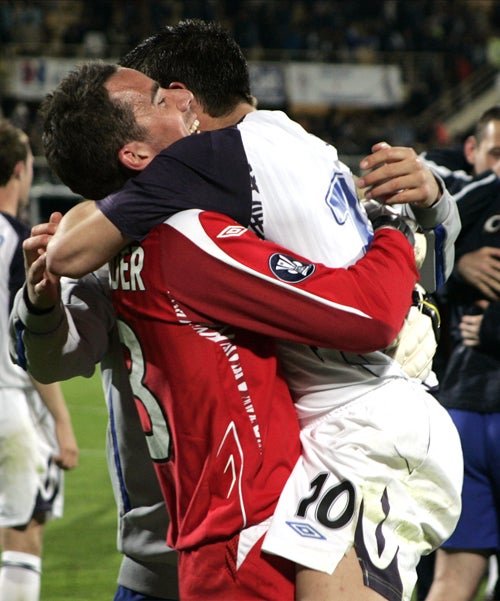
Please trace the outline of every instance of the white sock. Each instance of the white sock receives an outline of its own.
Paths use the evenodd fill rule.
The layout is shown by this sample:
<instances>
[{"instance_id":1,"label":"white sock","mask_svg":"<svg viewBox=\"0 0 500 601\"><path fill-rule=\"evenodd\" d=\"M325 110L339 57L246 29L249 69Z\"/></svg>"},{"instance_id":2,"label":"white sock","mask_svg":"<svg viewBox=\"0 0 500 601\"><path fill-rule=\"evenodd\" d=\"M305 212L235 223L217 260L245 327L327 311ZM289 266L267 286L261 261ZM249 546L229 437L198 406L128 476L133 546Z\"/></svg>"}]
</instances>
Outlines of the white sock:
<instances>
[{"instance_id":1,"label":"white sock","mask_svg":"<svg viewBox=\"0 0 500 601\"><path fill-rule=\"evenodd\" d=\"M491 555L489 558L488 575L487 581L484 592L487 599L488 597L489 594L493 599L493 594L495 587L499 574L497 559L495 555Z\"/></svg>"},{"instance_id":2,"label":"white sock","mask_svg":"<svg viewBox=\"0 0 500 601\"><path fill-rule=\"evenodd\" d=\"M4 551L2 554L2 564L0 570L0 601L39 601L40 596L41 578L41 558L31 554L14 551Z\"/></svg>"}]
</instances>

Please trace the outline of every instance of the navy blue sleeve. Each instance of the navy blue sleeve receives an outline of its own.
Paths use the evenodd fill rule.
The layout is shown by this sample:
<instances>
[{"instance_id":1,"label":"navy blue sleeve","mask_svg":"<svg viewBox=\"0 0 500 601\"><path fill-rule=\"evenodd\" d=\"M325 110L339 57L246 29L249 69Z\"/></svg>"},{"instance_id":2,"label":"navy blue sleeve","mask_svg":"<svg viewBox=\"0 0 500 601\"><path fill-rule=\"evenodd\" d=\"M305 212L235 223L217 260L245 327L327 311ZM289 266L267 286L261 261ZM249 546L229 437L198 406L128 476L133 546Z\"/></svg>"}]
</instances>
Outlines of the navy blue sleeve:
<instances>
[{"instance_id":1,"label":"navy blue sleeve","mask_svg":"<svg viewBox=\"0 0 500 601\"><path fill-rule=\"evenodd\" d=\"M163 151L137 176L128 181L121 190L97 202L98 206L105 216L128 238L139 241L143 240L151 229L179 211L195 208L223 213L244 226L249 226L251 214L251 187L249 167L239 131L235 126L181 139Z\"/></svg>"},{"instance_id":2,"label":"navy blue sleeve","mask_svg":"<svg viewBox=\"0 0 500 601\"><path fill-rule=\"evenodd\" d=\"M471 166L467 161L462 146L454 146L456 147L444 148L437 148L431 149L422 153L423 158L427 161L432 162L440 166L445 167L451 171L456 171L460 170L470 174L472 170Z\"/></svg>"},{"instance_id":3,"label":"navy blue sleeve","mask_svg":"<svg viewBox=\"0 0 500 601\"><path fill-rule=\"evenodd\" d=\"M23 240L30 236L30 229L18 220L4 214L4 217L8 219L12 226L17 236L17 242L16 246L9 269L9 313L12 308L15 295L25 282L25 278L24 257L22 247Z\"/></svg>"}]
</instances>

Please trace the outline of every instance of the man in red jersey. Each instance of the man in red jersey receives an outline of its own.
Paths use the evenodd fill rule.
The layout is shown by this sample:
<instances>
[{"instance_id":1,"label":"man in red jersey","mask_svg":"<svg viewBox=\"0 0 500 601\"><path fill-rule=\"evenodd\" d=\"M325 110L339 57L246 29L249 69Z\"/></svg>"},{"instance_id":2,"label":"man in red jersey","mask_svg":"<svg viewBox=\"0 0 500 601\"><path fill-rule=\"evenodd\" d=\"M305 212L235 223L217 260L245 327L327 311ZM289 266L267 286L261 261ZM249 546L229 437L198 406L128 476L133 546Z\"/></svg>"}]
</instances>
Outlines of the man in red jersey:
<instances>
[{"instance_id":1,"label":"man in red jersey","mask_svg":"<svg viewBox=\"0 0 500 601\"><path fill-rule=\"evenodd\" d=\"M351 187L348 180L348 177L337 161L334 150L330 148L330 153L325 150L326 156L324 154L322 160L328 159L327 163L330 165L330 169L328 169L321 174L321 179L317 179L317 184L314 189L314 191L323 186L325 175L327 175L327 183L332 182L332 193L325 196L325 193L321 196L322 204L320 205L326 213L324 221L325 228L329 224L333 214L338 221L339 226L344 222L343 217L346 206L340 203L348 199L354 201L348 204L354 209L355 201L355 193L353 196L353 186ZM294 169L289 169L285 172L287 177L278 177L278 184L281 191L285 185L289 187L284 195L284 199L287 199L288 203L282 204L282 208L277 207L280 211L285 210L287 217L295 216L295 224L299 227L298 235L305 235L307 228L303 227L309 220L300 218L300 210L305 208L306 203L302 203L299 207L296 202L297 198L297 191L292 190L296 179L293 175ZM232 157L237 160L227 162L223 159L219 162L225 165L225 171L231 181L228 182L226 177L226 183L232 184L237 184L239 180L236 178L240 177L248 179L248 162L243 161L242 165L242 169L234 169L228 165L235 165L236 167L239 165L237 159L242 157L241 149L236 146ZM191 202L210 202L212 197L205 194L197 194L187 179L184 183L179 176L179 164L177 162L175 172L171 174L171 179L177 183L181 182L181 192L183 198L191 199ZM268 195L264 194L265 201L262 204L264 215L264 227L266 236L272 236L277 233L285 233L290 236L289 220L287 226L285 230L279 229L271 233L269 229L269 215L266 213L273 208L272 202ZM337 244L337 250L342 250L350 252L351 248L349 237L345 239L346 233L348 236L349 228L345 227L338 230L339 237L336 232L330 235L330 239L335 239L338 243L342 240L345 240L345 244ZM288 146L278 146L273 154L282 157L281 164L281 168L292 165L292 157L291 153L292 149L292 145ZM248 195L244 188L240 187L240 194L235 197L242 211L247 211L248 203ZM351 236L352 243L359 239L360 233L369 239L369 232L366 226L366 222L359 218L357 222L358 230L358 237ZM211 162L212 158L204 155L202 156L209 159L202 167L202 173L207 175L214 181L214 175L220 176L211 170L215 165ZM287 273L290 278L292 274L288 273L286 268L295 265L295 260L288 261L285 255L279 262L280 271L278 272L282 275ZM253 124L258 126L257 119L259 116L263 119L266 113L265 111L247 117L241 125L244 126L248 123L248 127L251 128ZM274 139L275 134L279 133L284 134L284 129L279 130L269 122L268 125L263 131L265 137L267 131L268 137L272 134ZM436 183L434 181L434 188L429 191L433 195L427 194L427 199L423 198L424 202L438 200ZM262 193L263 185L262 180L263 174L258 171L256 185L251 187L255 194L258 187ZM361 364L357 367L351 366L350 371L349 382L355 383L351 376L355 375L360 376ZM314 196L312 189L306 190L297 187L297 190L303 190L301 196L305 200L310 196ZM136 222L139 223L146 216L146 212L141 210L143 206L136 203L136 206L142 214L137 216ZM410 189L414 186L404 185L399 185L398 188L405 188L407 194L415 191ZM172 96L175 95L180 99L183 93L180 90L172 91ZM164 98L158 96L158 109L162 106ZM192 123L186 123L182 129L186 134L188 130L187 124L191 128ZM297 173L301 173L306 169L304 161L304 166L296 169ZM332 167L337 172L335 179L331 180ZM99 182L96 178L90 177L86 183ZM138 280L134 277L133 281L127 285L137 286ZM269 174L270 178L276 177L276 171L270 170ZM257 145L256 150L257 154L264 149L261 145ZM356 389L356 387L345 387L345 393ZM285 129L288 129L288 125L284 119L280 119ZM315 180L315 177L310 177L308 180L310 187ZM233 304L240 304L239 296L236 296ZM294 244L298 241L298 237L292 238L290 244ZM251 160L252 167L255 167L256 160L254 156ZM317 248L320 236L315 237L316 246ZM143 104L140 109L141 115L146 107ZM394 151L389 151L388 154L392 152L401 153L401 150L394 149ZM198 149L198 157L205 151ZM245 143L245 149L248 153L249 146ZM315 205L310 206L311 211L315 210ZM247 128L243 127L242 131L244 134ZM205 142L211 138L203 137ZM196 139L193 145L193 150L197 143ZM339 260L339 255L337 251L336 260ZM359 246L354 250L359 253ZM417 196L413 196L413 200L417 200ZM303 269L299 269L300 273L304 273ZM346 366L345 358L342 365ZM273 160L267 162L275 164ZM322 144L321 149L326 148ZM311 138L311 145L314 145ZM316 146L319 148L319 141ZM303 134L298 134L299 138ZM201 145L201 135L199 141ZM74 164L78 164L78 159ZM290 186L292 193L290 196ZM117 212L122 212L119 208ZM191 283L186 281L186 285ZM248 311L252 307L247 307ZM349 376L346 372L345 377ZM226 135L226 132L220 135ZM235 134L235 143L237 136ZM292 315L286 315L290 318ZM213 137L215 142L216 136ZM428 183L432 184L433 180ZM255 217L259 216L255 213ZM369 372L365 370L367 375ZM383 382L382 378L379 382ZM311 232L316 231L311 229ZM400 505L403 503L400 500ZM221 198L219 191L219 198ZM307 164L309 165L310 160ZM165 96L165 101L167 100ZM366 363L371 363L367 361ZM155 99L156 102L156 94ZM338 393L337 398L338 401Z\"/></svg>"},{"instance_id":2,"label":"man in red jersey","mask_svg":"<svg viewBox=\"0 0 500 601\"><path fill-rule=\"evenodd\" d=\"M322 364L328 366L328 385L330 390L336 381L330 377L333 372L329 371L332 368L345 377L341 381L343 388L343 398L346 403L348 400L354 411L354 406L359 406L359 403L351 403L357 397L366 396L362 403L368 402L369 396L365 392L372 391L376 388L380 389L377 399L376 405L379 416L377 420L377 429L380 429L380 425L385 420L391 417L384 411L383 394L382 388L387 389L392 380L395 380L395 386L390 387L391 391L399 395L408 393L408 402L411 397L412 411L419 405L423 407L420 414L419 423L421 418L425 423L427 407L427 399L422 399L422 392L418 393L402 379L400 368L392 364L385 354L383 357L379 355L370 358L362 356L356 357L349 357L348 353L356 352L365 354L376 349L383 347L384 343L379 339L373 339L371 329L377 322L363 320L362 324L358 323L352 324L352 316L357 315L360 309L352 305L353 299L352 294L359 303L362 299L365 308L360 312L371 314L374 310L380 313L382 305L377 305L373 293L374 289L380 284L379 277L380 276L382 263L385 268L390 260L387 256L379 256L376 269L370 273L366 280L363 279L363 285L359 282L347 281L341 282L337 294L341 289L346 296L342 302L336 301L334 306L342 305L349 308L349 311L343 310L342 315L342 319L334 320L330 317L329 318L329 324L337 326L330 332L322 325L324 332L320 335L320 339L310 340L311 332L317 331L317 327L320 322L317 318L312 325L307 322L307 332L310 338L291 338L296 342L307 342L316 346L327 346L330 344L337 348L335 362L332 362L329 353L327 361L323 361L321 357L325 355L324 351L320 352L315 360L316 367L319 369ZM120 295L115 297L119 314L124 316L127 326L121 337L129 347L137 349L130 355L140 360L135 362L139 366L145 363L146 369L144 373L140 368L136 369L133 378L138 383L138 395L144 393L142 386L148 377L143 377L146 371L153 380L157 376L162 377L160 372L164 367L163 362L159 361L157 357L153 357L148 360L144 361L145 354L151 355L159 351L167 344L167 334L159 340L151 340L151 328L147 328L147 332L143 330L143 322L137 326L140 332L139 336L135 335L133 326L129 329L130 319L134 323L133 318L139 314L143 317L147 319L148 324L154 323L158 323L153 330L160 330L161 319L157 313L151 313L147 318L143 311L138 310L138 306L145 311L149 308L144 305L145 301L142 297L136 297L133 299L128 294L143 290L149 293L153 290L158 289L163 290L159 295L159 299L164 298L166 292L174 293L173 287L175 283L173 275L181 279L183 286L190 296L186 301L188 307L195 311L195 318L188 318L188 325L195 324L197 329L204 334L208 334L210 339L214 338L213 328L207 328L207 324L212 325L215 319L216 325L221 319L223 324L232 324L232 327L240 327L241 325L248 324L254 327L249 319L249 311L258 311L258 317L254 317L258 323L262 323L263 318L261 308L267 306L268 299L260 293L258 300L258 305L254 300L249 304L245 302L245 298L251 298L251 289L245 286L235 294L233 289L233 302L218 303L213 294L212 287L209 283L205 283L202 293L192 294L194 285L201 277L199 274L199 269L203 270L207 264L205 259L198 261L191 261L191 264L197 269L194 273L189 271L188 266L184 266L182 272L175 272L164 279L162 289L162 280L149 279L149 284L145 284L145 280L142 276L142 269L145 253L141 251L139 246L137 253L133 250L130 259L121 263L114 279L118 290L120 291ZM445 523L439 524L437 530L434 530L434 525L429 529L425 527L420 528L420 524L424 516L419 514L418 538L415 545L408 550L411 556L407 562L403 555L403 550L406 554L407 551L401 547L401 552L398 552L397 561L397 568L390 570L384 569L383 574L378 570L374 568L373 559L370 564L371 554L371 543L370 550L361 547L362 539L357 545L356 551L363 560L363 575L365 578L365 583L363 585L363 579L360 572L359 580L350 584L350 592L354 595L354 587L359 588L362 594L373 599L379 598L380 590L394 590L392 598L406 598L408 590L412 588L412 569L414 566L415 558L418 558L421 551L428 548L445 534L453 520L455 508L455 470L451 469L450 472L451 480L446 483L450 485L450 491L446 490L446 495L443 493L443 499L440 498L436 507L441 508L442 504L447 504L449 499L445 498L449 491L450 497L450 502L453 507L449 519L444 520ZM130 82L129 80L125 86L125 79L132 77L136 78L135 86L132 86L133 91L130 92L132 98L137 93L140 100L137 106L137 115L143 120L149 121L148 114L162 114L164 110L167 112L164 124L168 122L167 129L171 126L175 126L181 134L186 134L190 128L192 124L193 115L189 115L189 94L184 90L177 89L168 91L159 89L151 80L147 81L136 73L132 74L130 71L124 70L112 74L112 69L109 73L109 85L108 90L113 90L112 95L124 93L128 97L130 88L128 86ZM186 138L186 142L190 140L188 147L194 150L198 145L197 152L194 156L182 152L187 148L185 144L180 145L180 142L172 145L168 151L163 156L168 158L180 152L179 158L185 162L190 161L191 168L190 173L194 173L193 164L198 161L201 179L193 179L199 187L200 181L207 180L213 182L215 174L219 175L217 168L221 167L223 163L217 153L212 154L209 152L210 148L210 140L214 141L219 138L231 141L235 144L234 148L238 149L238 132L232 129L226 131L222 130L218 134L211 137L203 136L197 136L194 138ZM199 597L201 593L208 598L214 598L213 589L207 588L215 584L204 574L201 579L205 587L200 589L201 584L200 581L194 582L189 580L190 574L194 574L195 570L189 569L190 561L195 565L206 565L208 561L213 559L215 553L210 550L211 544L209 535L203 528L203 520L198 522L198 536L203 536L199 541L200 547L191 539L189 542L190 548L182 548L182 542L179 537L174 543L176 547L182 552L181 569L181 590L184 586L184 596L192 595L193 598ZM349 200L356 202L355 194L353 194L353 187L349 181L347 176L340 165L338 165L338 174L335 168L335 178L332 180L330 176L327 181L332 183L332 193L327 196L326 210L329 211L330 219L335 218L339 228L339 234L345 236L345 232L340 231L345 222L355 233L362 233L367 247L372 240L373 236L373 231L370 236L370 229L366 221L361 218L357 221L346 220L342 218L347 205L345 203ZM387 455L387 463L390 463L389 458L393 461L397 458L398 468L390 477L391 487L398 479L396 473L404 475L406 469L407 472L410 466L426 466L430 464L433 466L442 458L442 453L434 453L434 445L430 446L433 450L433 456L430 462L426 461L426 449L429 448L427 443L430 435L429 427L418 430L418 444L411 447L417 450L416 455L411 454L411 459L409 463L405 461L409 456L406 451L410 450L405 447L405 453L401 458L398 453L394 454L394 446L384 447L384 459ZM266 269L274 267L276 271L275 277L281 281L280 276L286 281L299 282L306 276L310 276L312 271L316 271L317 269L312 270L311 265L288 251L282 250L279 252L274 252L266 256ZM193 187L193 183L189 178L183 179L178 169L173 169L169 183L180 192L182 201L200 202L207 203L214 201L217 197L207 189L207 194L198 194L195 192L201 188ZM303 313L307 305L297 307L286 297L270 311L264 323L269 325L269 314L276 320L285 319L287 326L284 328L286 332L295 327L294 322L303 320ZM392 515L392 507L393 509L392 495L397 493L392 490L389 496L391 510L390 521L387 523L397 525L408 507L408 502L411 495L412 505L421 503L421 497L414 491L411 485L407 488L404 488L404 494L398 496L398 506L403 513L398 514L398 517ZM358 523L357 518L342 521L343 525L351 524L343 536L346 558L348 553L350 560L354 559L352 566L348 563L341 561L342 566L349 565L349 570L354 570L356 559L355 550L350 539L352 526ZM407 431L408 424L404 430L407 412L405 408L409 405L399 403L400 407L397 411L397 419L393 420L397 430L399 438L405 438L402 433ZM155 396L159 397L168 407L173 404L171 396L171 383L167 380L167 385L159 385L155 380L155 388L158 392ZM241 169L231 171L231 179L235 179L236 175L243 178L248 175L248 165L241 159L244 159L240 152L239 156L235 153L233 156L235 166L240 165ZM234 222L230 227L231 236L229 237L227 227L216 231L216 239L233 238L237 240L241 238L237 234L245 230L240 227L234 230ZM235 579L240 579L238 589L241 594L245 594L245 588L241 580L249 568L255 569L255 565L244 561L235 575ZM152 251L149 249L148 255L156 255L155 264L174 261L176 265L180 259L175 255L175 262L171 256L162 251L158 252L161 248ZM161 189L162 181L161 183L160 178L165 175L159 170L142 173L150 179L148 183L152 183L156 186L156 190ZM398 272L394 270L393 275L394 279L390 279L391 285L394 281L398 282L398 286L392 287L394 289L389 292L386 290L382 296L377 298L387 300L400 293ZM325 415L331 410L333 401L338 403L339 399L339 394L323 396L323 406L321 409ZM360 509L360 499L364 496L357 481L356 485L360 491L360 497L356 496L356 504L348 504L350 517L357 515L361 516ZM439 194L439 188L433 179L433 186L423 194L424 200L432 202L438 198ZM174 505L173 512L174 518L180 526L186 526L188 521L185 516L179 517L178 512L178 500L176 497L176 503L169 502L169 511L170 505ZM331 160L323 160L320 164L325 166L328 170L327 173L331 173L332 164L337 167L334 150L325 149ZM191 223L192 217L190 223L182 225L186 228L186 238L190 239L194 239L195 234L200 232L196 224ZM155 121L155 131L151 132L153 137L149 137L147 143L151 143L157 135L160 139L165 132L162 129L163 125ZM237 321L232 322L230 318L232 314L230 310L232 304L237 309L243 312L243 322ZM331 582L336 582L342 588L342 578L338 575L344 573L342 569L336 570L336 563L332 563L334 572ZM428 472L422 474L423 470L419 470L419 478L433 475L432 483L434 487L437 483L437 479L442 484L439 473L431 474ZM369 406L358 415L362 423L366 423L371 414ZM282 333L280 329L273 323L269 333L277 336L286 337L286 333ZM178 426L183 435L185 430L182 424L182 418L179 417L172 422L175 424L175 431L179 433ZM240 533L244 536L238 538L238 550L245 548L245 539L246 529L242 529ZM301 350L303 355L307 354L309 364L314 358L314 349L309 348ZM374 464L372 468L371 474L375 474L375 464L381 469L384 462L374 457L370 462ZM188 508L187 508L192 518L194 509L189 494L181 495L185 499L189 499ZM119 152L121 158L125 153L129 159L132 155L128 154L129 150L134 146L135 143ZM359 263L351 267L352 272L367 275L362 268L359 272ZM311 558L311 554L308 553L294 560L301 563ZM338 547L334 556L337 563L343 558L344 551L339 552ZM132 299L131 305L137 307L128 311L124 310L124 302L128 302ZM183 314L189 315L185 309L180 303L176 302L174 307L179 307L179 311ZM324 146L308 138L315 149L324 149ZM219 317L214 315L213 311L217 311L218 306L224 309L224 314ZM182 377L183 370L189 370L191 367L186 361L181 368L179 373ZM136 149L142 156L145 145L142 143L138 143ZM140 351L137 348L137 344L130 345L128 340L136 341L134 340L139 339ZM335 529L328 536L338 540L338 533ZM318 525L314 526L312 531L307 523L305 526L308 532L318 531ZM399 537L397 528L391 526L390 530L394 532L395 540ZM344 483L348 483L349 479L354 478L354 474L343 477ZM192 388L193 375L188 379L188 391ZM363 335L367 337L358 347L357 344L361 341L356 337ZM383 589L378 585L381 580L377 580L383 575L383 583L386 589ZM354 332L349 332L345 329L350 325L355 325ZM219 588L231 590L230 582L226 583L228 585L221 587L219 582ZM296 203L297 194L295 191L294 196L286 197ZM363 516L373 518L373 513L365 511ZM327 574L331 574L331 559L329 564L326 568ZM362 432L358 427L355 436L358 440ZM287 180L280 179L282 185L289 184L289 180L293 180L294 178ZM322 534L317 537L319 541L326 540L326 536ZM178 110L178 120L174 119L172 112ZM210 284L213 280L214 276L212 270L209 270L210 278ZM391 436L384 435L384 440L390 443ZM75 104L75 108L80 109L82 106L81 101ZM385 313L391 310L392 306L388 309L387 304L382 311ZM179 329L177 326L171 334L175 335L179 333ZM325 507L323 498L318 498L318 504L321 500L321 507ZM161 307L161 302L155 302L154 309ZM177 466L178 470L182 468L182 463L179 459ZM305 133L298 133L294 127L297 136L301 137L305 136ZM140 204L135 208L141 211L142 207L148 206ZM230 520L223 521L230 530ZM206 237L200 236L203 242L208 244ZM379 478L377 484L382 484L386 481ZM342 338L330 338L334 333ZM334 473L329 464L328 469L328 473ZM313 561L313 565L306 563L307 566L316 569ZM206 471L198 471L201 478ZM436 512L438 518L436 522L440 522L440 513ZM396 411L397 405L391 404L392 409ZM147 344L141 344L141 339L147 340ZM307 198L307 194L300 194L301 198ZM79 93L82 89L82 86L76 86ZM195 374L201 373L199 369L194 369ZM324 521L324 517L321 512L318 516ZM203 490L203 487L196 486L196 490ZM259 509L255 507L252 507L255 514ZM336 461L338 467L340 455L338 455ZM454 443L455 441L451 435L448 438ZM195 304L201 302L203 307L199 307ZM313 372L310 372L311 377L318 375ZM203 305L204 298L207 300L208 304ZM338 369L344 369L344 374L340 373ZM323 334L327 334L328 331L328 338L323 338ZM366 473L366 465L363 468L363 474ZM171 438L165 437L166 441L170 442ZM380 504L383 498L379 498L377 502ZM304 533L307 531L301 528L299 531ZM359 253L360 249L356 247L355 252ZM324 205L325 196L321 196ZM253 290L255 282L252 282L251 286ZM349 378L349 382L344 382L345 378ZM202 391L204 386L198 383ZM440 421L434 422L434 418L431 420L437 425ZM314 410L311 406L311 410L318 411L318 406ZM260 326L255 326L256 331L262 331L257 329ZM100 117L103 118L103 112L100 112ZM220 248L217 248L218 253L222 252ZM216 365L220 365L220 361L216 361ZM177 444L176 448L179 449L181 445ZM191 479L196 474L190 474ZM218 564L222 565L219 557ZM188 273L191 273L190 277L186 277ZM324 550L329 547L323 545ZM170 375L173 378L176 372ZM153 402L151 407L156 408ZM385 534L386 528L381 531ZM97 98L93 93L92 98ZM174 294L179 295L179 290ZM180 370L177 365L175 370ZM172 462L171 467L176 467ZM177 301L177 295L173 298ZM164 477L164 483L168 480ZM255 496L253 500L259 500ZM196 551L196 557L192 554ZM207 517L203 515L204 521ZM375 581L371 580L373 575ZM325 313L325 320L328 320ZM438 430L442 427L439 424ZM319 493L322 487L318 488ZM249 123L253 123L253 118ZM140 181L145 181L142 177ZM373 247L368 254L373 251ZM228 283L231 281L227 277ZM361 300L357 295L361 295ZM420 404L420 399L424 401ZM272 463L272 453L270 459ZM198 482L198 477L194 479ZM416 478L412 478L413 483ZM248 554L238 554L245 556ZM360 474L355 475L359 478ZM171 485L168 489L172 490ZM234 579L232 586L235 585ZM284 286L281 283L280 288ZM300 365L296 364L298 369ZM405 596L403 597L403 588ZM158 268L156 274L158 276ZM205 386L209 390L209 386ZM349 395L347 399L345 395ZM372 448L376 449L376 445ZM204 557L205 561L201 561ZM161 412L157 414L160 416ZM366 581L368 577L368 584Z\"/></svg>"},{"instance_id":3,"label":"man in red jersey","mask_svg":"<svg viewBox=\"0 0 500 601\"><path fill-rule=\"evenodd\" d=\"M179 551L180 598L185 599L293 599L294 567L280 558L260 553L260 545L279 495L300 452L296 414L278 364L275 341L263 333L323 346L333 339L340 348L370 350L384 344L397 331L416 274L411 275L411 246L399 243L400 233L383 229L369 254L352 270L328 270L270 242L260 241L249 231L224 216L187 210L154 229L142 244L123 252L113 263L111 285L122 338L131 360L131 381L136 398L140 400L143 425L171 518L168 543ZM385 236L393 256L401 259L396 272L402 287L396 295L390 321L377 309L384 286L396 275L391 261L379 269L385 251L378 247ZM374 268L379 273L369 298L356 282Z\"/></svg>"},{"instance_id":4,"label":"man in red jersey","mask_svg":"<svg viewBox=\"0 0 500 601\"><path fill-rule=\"evenodd\" d=\"M114 262L111 279L123 342L128 348L132 387L138 401L150 451L174 522L168 540L180 550L181 599L293 599L294 565L260 552L260 541L281 489L300 451L296 415L277 363L274 341L262 334L269 333L324 345L333 340L346 349L372 350L394 337L408 302L408 294L416 277L411 249L399 232L384 229L376 233L370 254L351 270L333 270L311 263L281 247L257 239L252 233L224 216L189 211L159 228L139 247L135 247ZM394 276L401 280L390 316L382 307ZM32 272L44 273L44 256L34 261ZM165 253L176 258L158 263L158 256ZM366 296L357 281L367 280ZM237 326L222 325L224 318Z\"/></svg>"}]
</instances>

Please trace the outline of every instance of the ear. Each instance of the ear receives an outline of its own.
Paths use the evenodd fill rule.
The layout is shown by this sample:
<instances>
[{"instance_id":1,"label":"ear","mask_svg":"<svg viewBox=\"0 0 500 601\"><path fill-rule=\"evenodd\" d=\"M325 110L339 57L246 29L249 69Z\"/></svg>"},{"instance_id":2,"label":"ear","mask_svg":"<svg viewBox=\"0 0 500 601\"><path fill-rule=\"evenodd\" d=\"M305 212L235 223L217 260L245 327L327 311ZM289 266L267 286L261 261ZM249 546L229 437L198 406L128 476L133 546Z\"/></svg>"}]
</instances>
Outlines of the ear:
<instances>
[{"instance_id":1,"label":"ear","mask_svg":"<svg viewBox=\"0 0 500 601\"><path fill-rule=\"evenodd\" d=\"M123 165L129 169L139 171L143 170L151 162L154 157L154 155L149 145L144 142L134 141L128 143L121 148L118 155L119 160Z\"/></svg>"},{"instance_id":2,"label":"ear","mask_svg":"<svg viewBox=\"0 0 500 601\"><path fill-rule=\"evenodd\" d=\"M21 160L19 161L18 161L14 167L11 178L12 177L16 179L21 179L23 172L25 168L25 163Z\"/></svg>"},{"instance_id":3,"label":"ear","mask_svg":"<svg viewBox=\"0 0 500 601\"><path fill-rule=\"evenodd\" d=\"M190 108L191 106L192 111L196 113L200 122L204 125L199 127L202 129L214 129L213 125L208 128L205 116L209 117L205 111L205 109L199 102L195 94L191 101ZM169 84L168 89L179 89L191 91L184 83L175 81Z\"/></svg>"},{"instance_id":4,"label":"ear","mask_svg":"<svg viewBox=\"0 0 500 601\"><path fill-rule=\"evenodd\" d=\"M477 141L475 137L471 135L467 137L464 143L463 148L465 157L467 161L470 165L474 164L475 153L477 149Z\"/></svg>"}]
</instances>

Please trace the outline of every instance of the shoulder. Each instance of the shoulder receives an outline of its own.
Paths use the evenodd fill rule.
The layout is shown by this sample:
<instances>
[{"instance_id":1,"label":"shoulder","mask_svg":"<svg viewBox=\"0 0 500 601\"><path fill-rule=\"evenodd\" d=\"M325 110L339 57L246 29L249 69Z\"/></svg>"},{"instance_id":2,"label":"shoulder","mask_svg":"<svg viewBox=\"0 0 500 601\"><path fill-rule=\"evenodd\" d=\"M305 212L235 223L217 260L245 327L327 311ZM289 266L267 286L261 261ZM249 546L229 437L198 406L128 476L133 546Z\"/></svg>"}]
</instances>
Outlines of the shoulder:
<instances>
[{"instance_id":1,"label":"shoulder","mask_svg":"<svg viewBox=\"0 0 500 601\"><path fill-rule=\"evenodd\" d=\"M243 141L246 151L253 149L258 153L267 150L280 157L287 152L293 155L297 153L307 154L308 156L323 157L336 161L338 160L337 148L309 132L299 123L293 120L283 111L259 110L248 114L237 126L242 133Z\"/></svg>"},{"instance_id":2,"label":"shoulder","mask_svg":"<svg viewBox=\"0 0 500 601\"><path fill-rule=\"evenodd\" d=\"M462 171L469 174L471 173L471 166L466 159L463 150L460 146L455 146L457 147L431 149L422 153L422 157L425 161L445 168L451 171Z\"/></svg>"},{"instance_id":3,"label":"shoulder","mask_svg":"<svg viewBox=\"0 0 500 601\"><path fill-rule=\"evenodd\" d=\"M440 148L430 150L421 154L420 157L432 171L442 178L450 193L455 194L472 181L474 177L471 172L472 168L465 158L462 147L454 147L452 148Z\"/></svg>"},{"instance_id":4,"label":"shoulder","mask_svg":"<svg viewBox=\"0 0 500 601\"><path fill-rule=\"evenodd\" d=\"M206 184L207 176L217 181L248 174L248 164L240 133L236 126L194 135L179 140L158 154L143 172L133 179L140 181L157 181L164 186L169 177L180 183L186 183L191 186L201 177Z\"/></svg>"},{"instance_id":5,"label":"shoulder","mask_svg":"<svg viewBox=\"0 0 500 601\"><path fill-rule=\"evenodd\" d=\"M0 213L0 252L2 265L5 269L6 267L24 272L24 261L22 251L22 242L29 236L30 230L24 223L8 214L4 213Z\"/></svg>"},{"instance_id":6,"label":"shoulder","mask_svg":"<svg viewBox=\"0 0 500 601\"><path fill-rule=\"evenodd\" d=\"M153 160L152 164L163 159L180 159L187 162L192 161L205 153L209 154L216 150L219 152L230 152L236 148L241 148L241 135L237 126L233 126L212 131L207 131L182 138L165 149Z\"/></svg>"},{"instance_id":7,"label":"shoulder","mask_svg":"<svg viewBox=\"0 0 500 601\"><path fill-rule=\"evenodd\" d=\"M5 236L5 232L9 232L15 237L21 241L28 237L30 233L29 227L21 221L7 213L0 212L0 227L3 232Z\"/></svg>"}]
</instances>

